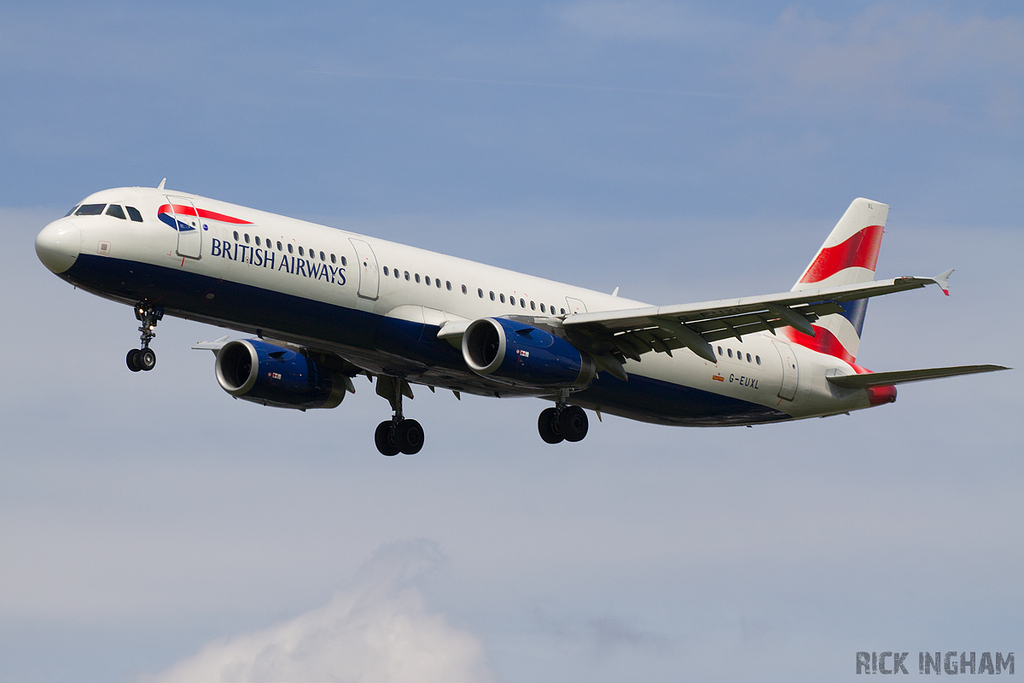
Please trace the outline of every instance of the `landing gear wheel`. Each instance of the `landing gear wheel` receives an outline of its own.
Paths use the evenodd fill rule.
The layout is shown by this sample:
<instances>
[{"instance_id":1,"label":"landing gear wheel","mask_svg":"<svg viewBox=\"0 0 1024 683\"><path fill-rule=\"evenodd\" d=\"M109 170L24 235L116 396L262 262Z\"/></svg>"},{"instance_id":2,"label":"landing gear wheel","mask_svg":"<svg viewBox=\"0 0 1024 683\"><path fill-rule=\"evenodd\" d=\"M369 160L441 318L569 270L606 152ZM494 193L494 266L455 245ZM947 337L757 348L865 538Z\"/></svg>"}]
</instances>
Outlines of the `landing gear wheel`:
<instances>
[{"instance_id":1,"label":"landing gear wheel","mask_svg":"<svg viewBox=\"0 0 1024 683\"><path fill-rule=\"evenodd\" d=\"M140 349L132 349L127 352L126 361L127 367L133 372L138 372L143 369L139 362Z\"/></svg>"},{"instance_id":2,"label":"landing gear wheel","mask_svg":"<svg viewBox=\"0 0 1024 683\"><path fill-rule=\"evenodd\" d=\"M562 435L560 426L559 413L557 409L553 407L542 411L538 420L538 430L543 441L549 444L556 444L561 442L565 439Z\"/></svg>"},{"instance_id":3,"label":"landing gear wheel","mask_svg":"<svg viewBox=\"0 0 1024 683\"><path fill-rule=\"evenodd\" d=\"M156 353L151 349L147 347L137 351L136 361L139 367L143 371L150 371L156 366Z\"/></svg>"},{"instance_id":4,"label":"landing gear wheel","mask_svg":"<svg viewBox=\"0 0 1024 683\"><path fill-rule=\"evenodd\" d=\"M404 395L412 399L412 392L406 380L402 377L386 375L377 375L377 393L388 400L394 412L391 420L383 422L377 427L375 434L375 442L378 449L384 456L393 456L400 452L407 455L414 455L422 449L424 441L424 430L418 421L410 419L405 419L402 413L402 400Z\"/></svg>"},{"instance_id":5,"label":"landing gear wheel","mask_svg":"<svg viewBox=\"0 0 1024 683\"><path fill-rule=\"evenodd\" d=\"M421 425L416 420L410 419L406 419L399 422L395 430L395 441L402 453L406 455L414 455L419 452L423 445L424 439L424 431Z\"/></svg>"},{"instance_id":6,"label":"landing gear wheel","mask_svg":"<svg viewBox=\"0 0 1024 683\"><path fill-rule=\"evenodd\" d=\"M577 406L569 406L562 410L559 420L559 424L560 430L566 441L573 442L578 442L584 439L587 435L589 424L588 419L584 410Z\"/></svg>"},{"instance_id":7,"label":"landing gear wheel","mask_svg":"<svg viewBox=\"0 0 1024 683\"><path fill-rule=\"evenodd\" d=\"M395 441L395 422L388 420L380 423L376 429L374 438L377 449L383 456L395 456L401 451Z\"/></svg>"}]
</instances>

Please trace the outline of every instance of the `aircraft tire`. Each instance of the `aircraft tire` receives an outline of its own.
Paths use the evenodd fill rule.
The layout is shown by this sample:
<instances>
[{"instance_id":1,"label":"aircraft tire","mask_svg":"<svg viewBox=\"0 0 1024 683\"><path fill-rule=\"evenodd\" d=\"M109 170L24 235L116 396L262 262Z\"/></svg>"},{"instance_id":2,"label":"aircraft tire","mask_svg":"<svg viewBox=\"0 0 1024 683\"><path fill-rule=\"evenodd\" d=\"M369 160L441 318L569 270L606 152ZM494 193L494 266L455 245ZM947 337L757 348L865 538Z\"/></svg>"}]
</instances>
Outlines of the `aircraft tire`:
<instances>
[{"instance_id":1,"label":"aircraft tire","mask_svg":"<svg viewBox=\"0 0 1024 683\"><path fill-rule=\"evenodd\" d=\"M139 372L142 368L139 362L139 357L140 349L132 349L127 352L126 359L126 366L133 372Z\"/></svg>"},{"instance_id":2,"label":"aircraft tire","mask_svg":"<svg viewBox=\"0 0 1024 683\"><path fill-rule=\"evenodd\" d=\"M387 420L379 424L375 431L375 444L379 452L383 455L388 457L397 455L400 451L399 447L395 444L395 433L393 421Z\"/></svg>"},{"instance_id":3,"label":"aircraft tire","mask_svg":"<svg viewBox=\"0 0 1024 683\"><path fill-rule=\"evenodd\" d=\"M424 442L424 430L418 421L411 419L405 419L400 422L395 431L395 435L394 439L401 452L406 455L414 455L420 451Z\"/></svg>"},{"instance_id":4,"label":"aircraft tire","mask_svg":"<svg viewBox=\"0 0 1024 683\"><path fill-rule=\"evenodd\" d=\"M142 371L150 371L156 366L156 353L151 349L147 347L138 351L137 360L137 364Z\"/></svg>"},{"instance_id":5,"label":"aircraft tire","mask_svg":"<svg viewBox=\"0 0 1024 683\"><path fill-rule=\"evenodd\" d=\"M564 440L560 428L560 423L558 411L552 407L542 411L538 420L538 430L543 441L549 444L557 444Z\"/></svg>"},{"instance_id":6,"label":"aircraft tire","mask_svg":"<svg viewBox=\"0 0 1024 683\"><path fill-rule=\"evenodd\" d=\"M583 440L587 435L589 424L588 419L584 410L577 406L569 406L564 409L559 418L559 425L561 432L567 442L578 442Z\"/></svg>"}]
</instances>

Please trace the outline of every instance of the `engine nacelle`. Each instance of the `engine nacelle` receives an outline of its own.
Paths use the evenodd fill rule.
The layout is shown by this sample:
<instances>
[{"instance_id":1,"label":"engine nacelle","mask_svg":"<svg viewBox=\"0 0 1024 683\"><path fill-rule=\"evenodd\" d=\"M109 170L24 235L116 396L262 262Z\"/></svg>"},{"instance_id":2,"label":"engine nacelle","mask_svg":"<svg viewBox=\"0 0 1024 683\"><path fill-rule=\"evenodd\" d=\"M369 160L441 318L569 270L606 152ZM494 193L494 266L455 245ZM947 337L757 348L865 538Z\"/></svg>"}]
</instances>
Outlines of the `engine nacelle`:
<instances>
[{"instance_id":1,"label":"engine nacelle","mask_svg":"<svg viewBox=\"0 0 1024 683\"><path fill-rule=\"evenodd\" d=\"M581 387L588 385L597 373L592 359L568 342L537 327L503 318L486 318L474 321L467 328L462 339L462 351L465 362L474 372L515 385L551 388Z\"/></svg>"},{"instance_id":2,"label":"engine nacelle","mask_svg":"<svg viewBox=\"0 0 1024 683\"><path fill-rule=\"evenodd\" d=\"M345 377L321 365L303 354L256 339L232 341L224 345L218 353L215 366L217 381L224 390L234 397L270 406L297 409L332 408L342 403L346 390Z\"/></svg>"}]
</instances>

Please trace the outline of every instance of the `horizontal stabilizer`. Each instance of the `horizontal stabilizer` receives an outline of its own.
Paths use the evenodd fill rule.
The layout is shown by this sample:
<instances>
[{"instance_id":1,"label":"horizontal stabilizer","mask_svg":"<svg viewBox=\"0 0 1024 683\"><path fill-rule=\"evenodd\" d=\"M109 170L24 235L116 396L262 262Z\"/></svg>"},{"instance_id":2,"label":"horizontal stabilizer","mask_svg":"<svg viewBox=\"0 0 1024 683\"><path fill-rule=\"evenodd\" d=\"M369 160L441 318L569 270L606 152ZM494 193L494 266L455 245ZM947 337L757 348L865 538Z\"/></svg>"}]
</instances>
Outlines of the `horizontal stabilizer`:
<instances>
[{"instance_id":1,"label":"horizontal stabilizer","mask_svg":"<svg viewBox=\"0 0 1024 683\"><path fill-rule=\"evenodd\" d=\"M1011 369L1004 366L989 364L983 365L974 365L899 371L858 374L854 375L826 376L827 380L834 385L846 388L867 388L887 386L904 383L970 374L981 373Z\"/></svg>"}]
</instances>

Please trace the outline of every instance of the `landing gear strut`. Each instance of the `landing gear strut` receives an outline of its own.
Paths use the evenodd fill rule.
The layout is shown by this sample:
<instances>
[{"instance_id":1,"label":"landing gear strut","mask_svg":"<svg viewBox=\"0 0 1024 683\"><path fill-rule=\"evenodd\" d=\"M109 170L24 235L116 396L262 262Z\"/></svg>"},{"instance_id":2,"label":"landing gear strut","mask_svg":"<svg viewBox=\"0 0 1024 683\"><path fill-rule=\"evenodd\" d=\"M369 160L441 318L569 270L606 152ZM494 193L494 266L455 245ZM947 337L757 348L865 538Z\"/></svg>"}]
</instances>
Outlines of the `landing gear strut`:
<instances>
[{"instance_id":1,"label":"landing gear strut","mask_svg":"<svg viewBox=\"0 0 1024 683\"><path fill-rule=\"evenodd\" d=\"M381 455L392 456L399 454L414 455L421 450L424 440L424 430L417 420L403 418L402 409L403 390L409 386L403 379L380 375L377 380L377 393L388 399L394 411L393 417L379 424L376 429L374 437L376 446ZM411 389L408 395L411 397Z\"/></svg>"},{"instance_id":2,"label":"landing gear strut","mask_svg":"<svg viewBox=\"0 0 1024 683\"><path fill-rule=\"evenodd\" d=\"M556 444L562 441L578 442L584 439L588 433L589 422L585 412L581 407L565 405L564 398L553 407L545 409L540 415L538 421L538 430L542 439L548 444Z\"/></svg>"},{"instance_id":3,"label":"landing gear strut","mask_svg":"<svg viewBox=\"0 0 1024 683\"><path fill-rule=\"evenodd\" d=\"M141 348L131 350L127 353L126 362L129 369L134 372L152 370L156 364L156 354L149 346L150 342L156 335L154 330L158 322L164 315L163 309L141 302L135 306L135 317L142 323L139 329L141 333Z\"/></svg>"}]
</instances>

